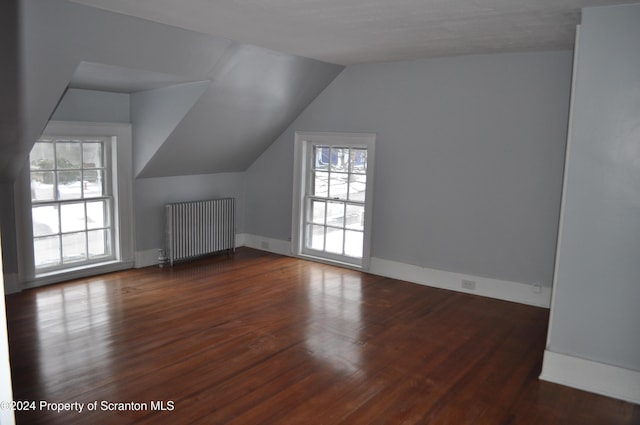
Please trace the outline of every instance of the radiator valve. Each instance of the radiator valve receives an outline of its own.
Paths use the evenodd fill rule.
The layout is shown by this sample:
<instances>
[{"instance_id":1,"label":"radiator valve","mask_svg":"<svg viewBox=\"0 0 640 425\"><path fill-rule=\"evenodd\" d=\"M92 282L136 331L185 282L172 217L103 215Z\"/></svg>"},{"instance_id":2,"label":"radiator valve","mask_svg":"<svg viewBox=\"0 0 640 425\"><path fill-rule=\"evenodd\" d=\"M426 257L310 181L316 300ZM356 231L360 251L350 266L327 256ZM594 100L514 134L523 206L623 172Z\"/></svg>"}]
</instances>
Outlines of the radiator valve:
<instances>
[{"instance_id":1,"label":"radiator valve","mask_svg":"<svg viewBox=\"0 0 640 425\"><path fill-rule=\"evenodd\" d=\"M163 249L158 249L158 263L159 267L164 267L168 265L169 264L169 260L165 253L165 250Z\"/></svg>"}]
</instances>

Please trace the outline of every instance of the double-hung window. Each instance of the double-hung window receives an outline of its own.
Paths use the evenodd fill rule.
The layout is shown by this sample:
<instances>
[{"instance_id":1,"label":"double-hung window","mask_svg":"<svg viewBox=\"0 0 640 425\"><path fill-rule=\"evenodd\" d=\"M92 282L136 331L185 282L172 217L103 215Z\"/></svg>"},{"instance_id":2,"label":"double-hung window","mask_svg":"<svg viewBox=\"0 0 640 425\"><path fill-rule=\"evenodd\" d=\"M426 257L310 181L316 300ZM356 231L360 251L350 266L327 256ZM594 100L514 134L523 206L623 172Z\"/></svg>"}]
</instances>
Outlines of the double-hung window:
<instances>
[{"instance_id":1,"label":"double-hung window","mask_svg":"<svg viewBox=\"0 0 640 425\"><path fill-rule=\"evenodd\" d=\"M294 198L294 213L293 246L295 254L366 268L369 256L373 161L375 141L375 135L359 133L296 133L296 180Z\"/></svg>"},{"instance_id":2,"label":"double-hung window","mask_svg":"<svg viewBox=\"0 0 640 425\"><path fill-rule=\"evenodd\" d=\"M35 143L30 155L30 168L34 256L36 271L43 272L81 265L106 261L114 259L114 203L112 177L110 138L90 137L55 137L41 139Z\"/></svg>"}]
</instances>

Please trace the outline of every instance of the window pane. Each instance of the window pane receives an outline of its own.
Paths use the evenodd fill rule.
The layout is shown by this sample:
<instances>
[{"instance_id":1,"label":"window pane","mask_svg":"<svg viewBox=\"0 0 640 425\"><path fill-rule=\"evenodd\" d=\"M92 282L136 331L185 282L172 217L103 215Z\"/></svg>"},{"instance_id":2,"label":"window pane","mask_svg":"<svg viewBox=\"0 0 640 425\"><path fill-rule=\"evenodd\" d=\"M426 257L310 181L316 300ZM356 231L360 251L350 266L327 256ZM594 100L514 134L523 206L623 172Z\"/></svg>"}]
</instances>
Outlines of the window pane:
<instances>
[{"instance_id":1,"label":"window pane","mask_svg":"<svg viewBox=\"0 0 640 425\"><path fill-rule=\"evenodd\" d=\"M328 170L329 166L330 158L330 148L326 147L314 146L314 168L318 170Z\"/></svg>"},{"instance_id":2,"label":"window pane","mask_svg":"<svg viewBox=\"0 0 640 425\"><path fill-rule=\"evenodd\" d=\"M54 170L54 164L53 160L54 156L53 151L53 145L50 143L44 143L36 142L30 154L30 164L31 170Z\"/></svg>"},{"instance_id":3,"label":"window pane","mask_svg":"<svg viewBox=\"0 0 640 425\"><path fill-rule=\"evenodd\" d=\"M69 204L61 204L61 227L62 232L71 232L81 230L85 230L85 216L84 203L73 203Z\"/></svg>"},{"instance_id":4,"label":"window pane","mask_svg":"<svg viewBox=\"0 0 640 425\"><path fill-rule=\"evenodd\" d=\"M109 256L111 253L110 244L110 232L107 230L96 230L87 232L88 241L89 257L92 258L105 256Z\"/></svg>"},{"instance_id":5,"label":"window pane","mask_svg":"<svg viewBox=\"0 0 640 425\"><path fill-rule=\"evenodd\" d=\"M58 205L47 205L45 206L36 206L32 208L33 233L35 237L42 236L51 235L59 233Z\"/></svg>"},{"instance_id":6,"label":"window pane","mask_svg":"<svg viewBox=\"0 0 640 425\"><path fill-rule=\"evenodd\" d=\"M82 144L83 154L83 168L103 168L103 160L102 143L98 142L86 142Z\"/></svg>"},{"instance_id":7,"label":"window pane","mask_svg":"<svg viewBox=\"0 0 640 425\"><path fill-rule=\"evenodd\" d=\"M368 181L367 174L372 171L368 166L369 146L373 147L374 141L373 135L363 135L356 138L329 134L320 134L316 137L308 136L316 142L296 136L296 143L302 142L303 149L297 151L304 154L296 157L296 168L303 172L298 177L303 185L304 192L301 198L296 199L296 220L300 226L301 234L296 233L295 247L299 254L317 255L331 261L341 261L347 264L361 266L363 253L369 249L363 245L364 240L370 240L365 235L365 222L367 187L372 185L372 181Z\"/></svg>"},{"instance_id":8,"label":"window pane","mask_svg":"<svg viewBox=\"0 0 640 425\"><path fill-rule=\"evenodd\" d=\"M344 227L344 203L340 202L327 202L327 225L339 227Z\"/></svg>"},{"instance_id":9,"label":"window pane","mask_svg":"<svg viewBox=\"0 0 640 425\"><path fill-rule=\"evenodd\" d=\"M54 172L50 171L48 172L31 172L31 195L32 201L46 201L55 200Z\"/></svg>"},{"instance_id":10,"label":"window pane","mask_svg":"<svg viewBox=\"0 0 640 425\"><path fill-rule=\"evenodd\" d=\"M34 241L34 252L35 266L39 268L44 267L52 266L60 264L60 240L58 235L53 237L35 238Z\"/></svg>"},{"instance_id":11,"label":"window pane","mask_svg":"<svg viewBox=\"0 0 640 425\"><path fill-rule=\"evenodd\" d=\"M326 228L326 242L325 251L338 254L343 254L343 240L344 230L340 229L332 228Z\"/></svg>"},{"instance_id":12,"label":"window pane","mask_svg":"<svg viewBox=\"0 0 640 425\"><path fill-rule=\"evenodd\" d=\"M348 171L349 167L349 148L331 148L331 170L336 171Z\"/></svg>"},{"instance_id":13,"label":"window pane","mask_svg":"<svg viewBox=\"0 0 640 425\"><path fill-rule=\"evenodd\" d=\"M85 170L83 173L83 182L84 196L85 198L98 197L104 196L105 193L103 184L104 178L104 170Z\"/></svg>"},{"instance_id":14,"label":"window pane","mask_svg":"<svg viewBox=\"0 0 640 425\"><path fill-rule=\"evenodd\" d=\"M325 224L325 207L326 203L324 201L320 201L312 200L311 203L311 222L319 224Z\"/></svg>"},{"instance_id":15,"label":"window pane","mask_svg":"<svg viewBox=\"0 0 640 425\"><path fill-rule=\"evenodd\" d=\"M356 173L362 173L362 174L366 173L367 165L367 153L366 149L351 149L351 172Z\"/></svg>"},{"instance_id":16,"label":"window pane","mask_svg":"<svg viewBox=\"0 0 640 425\"><path fill-rule=\"evenodd\" d=\"M319 250L324 250L324 226L312 225L307 225L307 247L312 249Z\"/></svg>"},{"instance_id":17,"label":"window pane","mask_svg":"<svg viewBox=\"0 0 640 425\"><path fill-rule=\"evenodd\" d=\"M36 142L30 154L31 184L32 201L38 202L32 206L35 264L38 269L59 268L66 264L74 264L93 258L113 257L111 218L112 203L110 199L93 199L86 203L81 200L87 198L107 197L109 193L108 176L105 142L99 138L87 138L82 140L70 138L53 140L44 138Z\"/></svg>"},{"instance_id":18,"label":"window pane","mask_svg":"<svg viewBox=\"0 0 640 425\"><path fill-rule=\"evenodd\" d=\"M345 233L345 255L358 258L362 258L363 254L363 232L346 230Z\"/></svg>"},{"instance_id":19,"label":"window pane","mask_svg":"<svg viewBox=\"0 0 640 425\"><path fill-rule=\"evenodd\" d=\"M63 263L68 263L86 260L86 234L83 232L78 233L66 234L62 235L62 243Z\"/></svg>"},{"instance_id":20,"label":"window pane","mask_svg":"<svg viewBox=\"0 0 640 425\"><path fill-rule=\"evenodd\" d=\"M56 145L56 160L58 169L81 169L81 143L73 142L58 142Z\"/></svg>"},{"instance_id":21,"label":"window pane","mask_svg":"<svg viewBox=\"0 0 640 425\"><path fill-rule=\"evenodd\" d=\"M107 201L99 200L101 201L94 201L86 203L87 220L87 229L94 229L108 227L107 209L108 207Z\"/></svg>"},{"instance_id":22,"label":"window pane","mask_svg":"<svg viewBox=\"0 0 640 425\"><path fill-rule=\"evenodd\" d=\"M348 174L344 173L331 173L330 178L329 197L333 199L347 199L348 181Z\"/></svg>"},{"instance_id":23,"label":"window pane","mask_svg":"<svg viewBox=\"0 0 640 425\"><path fill-rule=\"evenodd\" d=\"M324 197L328 197L328 187L329 173L325 172L314 172L314 185L312 189L312 195L317 196Z\"/></svg>"},{"instance_id":24,"label":"window pane","mask_svg":"<svg viewBox=\"0 0 640 425\"><path fill-rule=\"evenodd\" d=\"M349 229L362 230L364 229L364 206L347 204L346 209L345 223L345 227Z\"/></svg>"},{"instance_id":25,"label":"window pane","mask_svg":"<svg viewBox=\"0 0 640 425\"><path fill-rule=\"evenodd\" d=\"M81 178L81 171L58 171L58 199L62 200L71 199L81 199L82 195Z\"/></svg>"},{"instance_id":26,"label":"window pane","mask_svg":"<svg viewBox=\"0 0 640 425\"><path fill-rule=\"evenodd\" d=\"M353 174L349 176L349 200L356 201L365 202L366 186L366 175Z\"/></svg>"}]
</instances>

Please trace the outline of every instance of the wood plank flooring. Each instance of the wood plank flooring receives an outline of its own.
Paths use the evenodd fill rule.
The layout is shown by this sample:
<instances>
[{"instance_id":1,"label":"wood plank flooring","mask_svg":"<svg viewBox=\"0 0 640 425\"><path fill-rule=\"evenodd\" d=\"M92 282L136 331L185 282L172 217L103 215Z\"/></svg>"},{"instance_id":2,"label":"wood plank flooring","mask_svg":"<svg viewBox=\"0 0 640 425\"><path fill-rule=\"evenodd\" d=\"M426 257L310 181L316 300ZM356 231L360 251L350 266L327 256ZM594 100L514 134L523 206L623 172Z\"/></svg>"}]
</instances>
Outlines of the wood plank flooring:
<instances>
[{"instance_id":1,"label":"wood plank flooring","mask_svg":"<svg viewBox=\"0 0 640 425\"><path fill-rule=\"evenodd\" d=\"M37 403L34 410L16 412L17 424L500 424L639 424L639 406L539 381L548 317L548 310L437 289L243 248L232 257L222 256L164 268L130 270L27 291L7 297L8 324L15 399ZM54 412L39 402L78 403L84 411Z\"/></svg>"}]
</instances>

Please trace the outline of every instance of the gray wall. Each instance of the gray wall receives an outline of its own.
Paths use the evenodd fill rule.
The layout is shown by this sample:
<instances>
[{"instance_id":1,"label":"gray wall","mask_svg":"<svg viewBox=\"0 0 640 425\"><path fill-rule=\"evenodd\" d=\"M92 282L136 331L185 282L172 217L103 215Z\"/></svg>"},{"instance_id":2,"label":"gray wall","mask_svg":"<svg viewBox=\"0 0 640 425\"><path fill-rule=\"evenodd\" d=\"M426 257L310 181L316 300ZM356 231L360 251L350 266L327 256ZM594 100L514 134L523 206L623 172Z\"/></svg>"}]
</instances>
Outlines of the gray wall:
<instances>
[{"instance_id":1,"label":"gray wall","mask_svg":"<svg viewBox=\"0 0 640 425\"><path fill-rule=\"evenodd\" d=\"M20 1L20 15L17 16L16 0L0 1L0 42L7 65L0 68L0 90L0 182L11 185L18 179L34 141L39 137L81 63L100 64L147 73L152 78L160 76L179 81L190 81L211 77L216 90L211 92L212 102L228 113L238 112L232 120L225 120L226 115L201 112L197 120L209 125L194 126L191 120L177 136L173 133L175 148L180 154L180 167L190 173L202 173L210 171L237 171L239 163L244 166L257 157L310 100L338 74L342 67L235 43L230 40L194 32L80 5L64 0L36 0ZM81 91L68 91L54 115L58 120L122 122L130 114L115 97L103 105L104 94L99 101L87 93L81 94L82 100L74 99ZM0 223L2 227L5 257L22 258L29 256L18 252L19 242L11 226L16 220L12 205L16 204L16 190L8 186L0 189ZM206 185L192 193L199 194L219 185L214 177L203 179L197 176L189 183L196 181ZM18 259L4 262L6 272L12 275L20 270ZM136 238L146 247L157 237L137 234ZM144 209L151 203L158 205L163 195L154 202L152 194L146 194ZM253 129L249 136L238 140L227 136L246 132L248 128ZM249 109L229 109L225 103L238 103ZM203 141L198 150L184 148L193 142ZM176 165L175 156L167 154L169 164ZM164 174L157 172L152 176L172 174L163 168ZM211 143L212 138L222 138L218 144ZM212 117L217 117L219 126L213 125ZM220 185L229 181L224 173ZM201 166L198 171L193 167L196 160ZM250 83L240 77L252 76ZM237 183L228 193L236 193ZM265 59L256 64L251 58ZM263 111L273 111L272 115L264 115Z\"/></svg>"},{"instance_id":2,"label":"gray wall","mask_svg":"<svg viewBox=\"0 0 640 425\"><path fill-rule=\"evenodd\" d=\"M186 83L137 92L131 95L131 117L133 125L133 135L136 142L134 146L134 175L138 176L140 172L166 140L187 113L207 89L211 81L199 81L201 82Z\"/></svg>"},{"instance_id":3,"label":"gray wall","mask_svg":"<svg viewBox=\"0 0 640 425\"><path fill-rule=\"evenodd\" d=\"M236 233L243 233L244 201L244 173L220 173L215 174L182 176L136 179L134 183L136 234L136 250L141 251L151 249L163 248L164 212L163 208L166 203L227 197L236 197Z\"/></svg>"},{"instance_id":4,"label":"gray wall","mask_svg":"<svg viewBox=\"0 0 640 425\"><path fill-rule=\"evenodd\" d=\"M12 274L17 274L18 270L18 259L16 243L16 233L14 199L14 184L0 183L0 227L2 235L2 247L3 263L5 278Z\"/></svg>"},{"instance_id":5,"label":"gray wall","mask_svg":"<svg viewBox=\"0 0 640 425\"><path fill-rule=\"evenodd\" d=\"M83 61L177 76L188 75L200 75L209 71L218 58L224 55L228 40L220 41L216 38L126 16L111 13L61 0L31 0L22 2L21 33L22 64L21 123L22 124L20 142L27 153L40 135L78 66ZM5 170L0 168L0 175L18 175L18 165Z\"/></svg>"},{"instance_id":6,"label":"gray wall","mask_svg":"<svg viewBox=\"0 0 640 425\"><path fill-rule=\"evenodd\" d=\"M18 139L18 105L19 71L18 66L19 62L18 47L18 21L17 0L5 0L0 3L0 51L2 55L2 66L0 66L0 182L5 183L12 182L1 171L9 166L11 160L20 150Z\"/></svg>"},{"instance_id":7,"label":"gray wall","mask_svg":"<svg viewBox=\"0 0 640 425\"><path fill-rule=\"evenodd\" d=\"M139 139L142 143L154 142L150 149L141 149L137 160L149 160L149 164L136 165L136 175L147 177L243 171L344 67L237 43L230 40L114 13L63 0L22 0L20 20L21 52L20 147L13 155L25 159L34 141L41 133L72 77L81 88L118 86L113 90L126 90L141 83L146 88L192 81L207 80L203 98L181 114L185 119L175 123L172 131L142 131L150 137ZM0 161L0 180L12 181L19 173L18 161L8 160L5 168L4 157ZM140 112L133 101L131 110L135 121ZM162 132L165 140L152 140Z\"/></svg>"},{"instance_id":8,"label":"gray wall","mask_svg":"<svg viewBox=\"0 0 640 425\"><path fill-rule=\"evenodd\" d=\"M558 262L549 335L549 350L624 368L640 371L640 210L640 5L584 9L578 49L574 99L572 107L573 120L567 167L563 220L558 249Z\"/></svg>"},{"instance_id":9,"label":"gray wall","mask_svg":"<svg viewBox=\"0 0 640 425\"><path fill-rule=\"evenodd\" d=\"M110 122L119 122L126 123L130 122L130 99L128 94L122 93L114 93L90 90L74 89L68 89L58 104L50 120L65 121Z\"/></svg>"},{"instance_id":10,"label":"gray wall","mask_svg":"<svg viewBox=\"0 0 640 425\"><path fill-rule=\"evenodd\" d=\"M242 232L243 218L243 201L244 177L243 173L221 173L215 174L139 179L134 180L135 240L137 251L160 248L163 244L163 207L165 203L224 197L236 197L237 232ZM118 122L129 122L130 110L130 98L138 95L132 95L88 90L68 89L53 115L53 119L72 121ZM136 131L134 127L134 145L139 141L135 139Z\"/></svg>"},{"instance_id":11,"label":"gray wall","mask_svg":"<svg viewBox=\"0 0 640 425\"><path fill-rule=\"evenodd\" d=\"M243 230L244 204L244 173L220 173L217 174L163 177L159 178L137 179L133 182L134 197L135 247L137 251L160 248L163 244L164 216L164 203L223 197L236 197L236 231L240 234ZM71 121L110 122L130 122L130 95L126 94L76 89L68 89L52 115L52 120ZM0 185L0 196L12 201L13 185ZM3 227L10 230L15 228L13 215L3 214ZM18 248L11 244L10 249L5 252L12 262L17 263L16 254ZM7 232L7 241L15 239L15 233Z\"/></svg>"},{"instance_id":12,"label":"gray wall","mask_svg":"<svg viewBox=\"0 0 640 425\"><path fill-rule=\"evenodd\" d=\"M12 159L19 155L20 150L18 131L18 53L17 0L5 0L0 3L0 50L3 60L0 70L0 170L8 167ZM13 206L13 189L12 180L0 172L0 228L2 235L2 250L5 279L18 271L17 257L15 250L16 238L13 224L15 217Z\"/></svg>"},{"instance_id":13,"label":"gray wall","mask_svg":"<svg viewBox=\"0 0 640 425\"><path fill-rule=\"evenodd\" d=\"M372 238L372 256L432 268L551 287L559 215L569 102L572 56L571 52L546 52L472 56L349 66L333 82L247 171L246 213L245 232L285 240L290 238L294 130L316 131L377 132L377 152Z\"/></svg>"}]
</instances>

